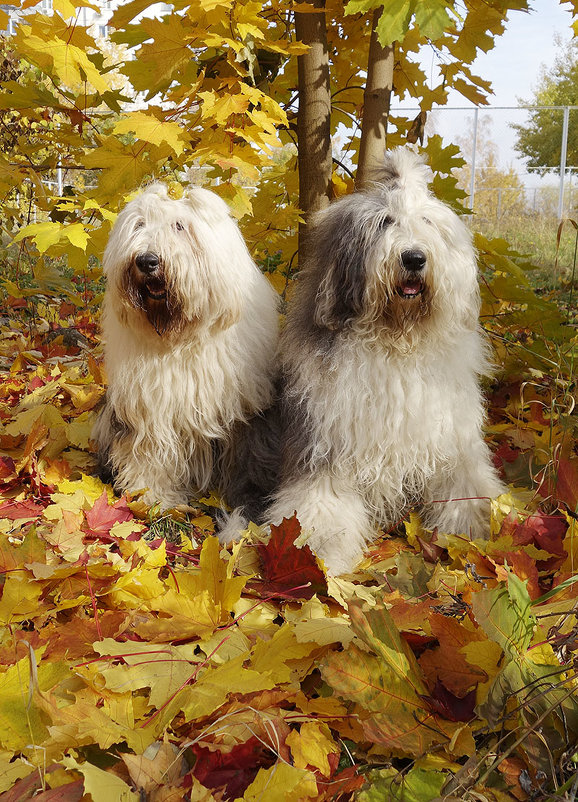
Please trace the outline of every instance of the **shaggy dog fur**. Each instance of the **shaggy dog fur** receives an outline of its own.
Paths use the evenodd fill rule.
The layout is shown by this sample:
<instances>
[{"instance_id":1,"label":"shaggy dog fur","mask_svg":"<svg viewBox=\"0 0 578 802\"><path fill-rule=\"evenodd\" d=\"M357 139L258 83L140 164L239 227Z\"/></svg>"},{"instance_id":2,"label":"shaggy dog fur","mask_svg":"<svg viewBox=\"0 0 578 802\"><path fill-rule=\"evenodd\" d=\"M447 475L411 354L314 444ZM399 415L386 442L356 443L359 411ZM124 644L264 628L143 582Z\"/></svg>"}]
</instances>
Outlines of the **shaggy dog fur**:
<instances>
[{"instance_id":1,"label":"shaggy dog fur","mask_svg":"<svg viewBox=\"0 0 578 802\"><path fill-rule=\"evenodd\" d=\"M108 388L105 402L93 431L103 467L109 470L118 490L132 492L146 488L145 501L169 508L188 501L189 495L216 486L230 495L232 504L243 503L261 484L262 476L249 475L235 467L238 452L246 456L245 430L248 418L269 405L273 389L273 367L277 338L277 300L272 288L253 262L225 203L209 190L193 187L180 199L172 199L164 185L156 182L125 206L114 225L103 257L107 283L102 320Z\"/></svg>"},{"instance_id":2,"label":"shaggy dog fur","mask_svg":"<svg viewBox=\"0 0 578 802\"><path fill-rule=\"evenodd\" d=\"M392 527L414 506L420 506L425 527L476 538L489 535L489 498L503 492L482 437L484 410L478 377L489 371L487 348L478 324L479 299L476 260L470 233L453 211L428 192L429 169L412 151L401 148L388 154L380 179L371 190L344 197L319 214L311 227L308 259L282 335L282 366L285 382L283 398L284 435L282 483L266 516L274 523L297 512L305 539L334 575L352 570L378 526Z\"/></svg>"}]
</instances>

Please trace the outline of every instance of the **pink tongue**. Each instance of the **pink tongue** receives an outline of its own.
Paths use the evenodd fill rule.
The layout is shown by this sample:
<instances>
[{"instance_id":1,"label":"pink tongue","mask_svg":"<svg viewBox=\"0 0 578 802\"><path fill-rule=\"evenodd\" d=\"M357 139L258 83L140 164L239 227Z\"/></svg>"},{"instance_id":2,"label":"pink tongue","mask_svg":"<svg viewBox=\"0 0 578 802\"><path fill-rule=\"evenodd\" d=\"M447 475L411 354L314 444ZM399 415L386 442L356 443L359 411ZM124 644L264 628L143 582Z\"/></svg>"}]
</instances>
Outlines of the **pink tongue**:
<instances>
[{"instance_id":1,"label":"pink tongue","mask_svg":"<svg viewBox=\"0 0 578 802\"><path fill-rule=\"evenodd\" d=\"M406 295L415 295L419 294L421 287L420 283L413 283L411 284L407 284L402 286L402 292Z\"/></svg>"}]
</instances>

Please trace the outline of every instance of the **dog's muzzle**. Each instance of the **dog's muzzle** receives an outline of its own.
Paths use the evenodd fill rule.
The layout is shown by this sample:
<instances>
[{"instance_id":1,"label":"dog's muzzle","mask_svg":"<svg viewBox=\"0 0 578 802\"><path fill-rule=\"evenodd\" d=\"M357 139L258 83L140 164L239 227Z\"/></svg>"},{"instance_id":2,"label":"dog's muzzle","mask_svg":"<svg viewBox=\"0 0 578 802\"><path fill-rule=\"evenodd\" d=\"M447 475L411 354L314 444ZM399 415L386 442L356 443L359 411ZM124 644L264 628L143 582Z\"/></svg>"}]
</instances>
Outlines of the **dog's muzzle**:
<instances>
[{"instance_id":1,"label":"dog's muzzle","mask_svg":"<svg viewBox=\"0 0 578 802\"><path fill-rule=\"evenodd\" d=\"M396 288L397 294L404 299L409 299L418 297L423 293L425 286L423 275L427 260L425 253L418 249L404 250L400 255L400 261L403 268L403 275L399 283Z\"/></svg>"},{"instance_id":2,"label":"dog's muzzle","mask_svg":"<svg viewBox=\"0 0 578 802\"><path fill-rule=\"evenodd\" d=\"M166 298L167 290L162 270L160 258L157 254L151 251L147 251L139 254L135 257L135 264L140 274L141 278L142 286L148 296L154 300L163 300Z\"/></svg>"}]
</instances>

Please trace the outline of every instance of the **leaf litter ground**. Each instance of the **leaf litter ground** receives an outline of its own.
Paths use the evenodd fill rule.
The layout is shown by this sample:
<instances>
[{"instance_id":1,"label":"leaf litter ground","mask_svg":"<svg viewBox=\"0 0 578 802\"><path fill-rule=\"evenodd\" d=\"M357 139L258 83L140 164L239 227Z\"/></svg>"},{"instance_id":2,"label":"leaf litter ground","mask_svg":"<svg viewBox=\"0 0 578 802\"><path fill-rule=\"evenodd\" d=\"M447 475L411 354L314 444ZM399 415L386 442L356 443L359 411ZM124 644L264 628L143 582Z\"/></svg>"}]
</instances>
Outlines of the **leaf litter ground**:
<instances>
[{"instance_id":1,"label":"leaf litter ground","mask_svg":"<svg viewBox=\"0 0 578 802\"><path fill-rule=\"evenodd\" d=\"M299 522L288 520L268 533L252 525L242 542L224 549L213 535L212 497L172 515L156 516L137 499L119 498L96 478L89 439L94 410L105 392L100 350L91 316L63 303L31 321L18 316L1 319L0 457L0 802L74 800L156 802L242 800L408 800L461 799L501 801L575 798L578 736L576 588L578 557L578 459L561 417L547 405L548 381L502 384L494 394L489 431L500 467L516 489L493 505L493 539L487 543L423 530L415 515L376 541L354 575L329 579L308 547L298 548Z\"/></svg>"}]
</instances>

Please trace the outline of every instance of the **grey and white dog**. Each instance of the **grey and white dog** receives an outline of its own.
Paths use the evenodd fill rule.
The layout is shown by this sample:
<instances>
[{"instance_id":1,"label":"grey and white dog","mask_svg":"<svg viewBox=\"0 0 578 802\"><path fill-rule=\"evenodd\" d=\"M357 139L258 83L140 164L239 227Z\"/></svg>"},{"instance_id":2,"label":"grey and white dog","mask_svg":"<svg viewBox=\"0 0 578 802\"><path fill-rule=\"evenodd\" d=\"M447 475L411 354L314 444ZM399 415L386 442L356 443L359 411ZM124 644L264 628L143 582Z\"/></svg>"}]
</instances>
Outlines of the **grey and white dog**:
<instances>
[{"instance_id":1,"label":"grey and white dog","mask_svg":"<svg viewBox=\"0 0 578 802\"><path fill-rule=\"evenodd\" d=\"M479 299L476 258L469 230L455 213L428 190L429 168L411 150L400 148L389 153L378 182L370 190L346 196L318 214L311 227L309 255L282 336L284 442L281 484L266 515L274 523L297 512L305 539L334 575L352 570L380 526L390 527L402 518L411 506L420 506L425 526L474 538L489 536L489 499L503 492L481 432L485 412L478 378L489 371L488 350L478 323Z\"/></svg>"}]
</instances>

